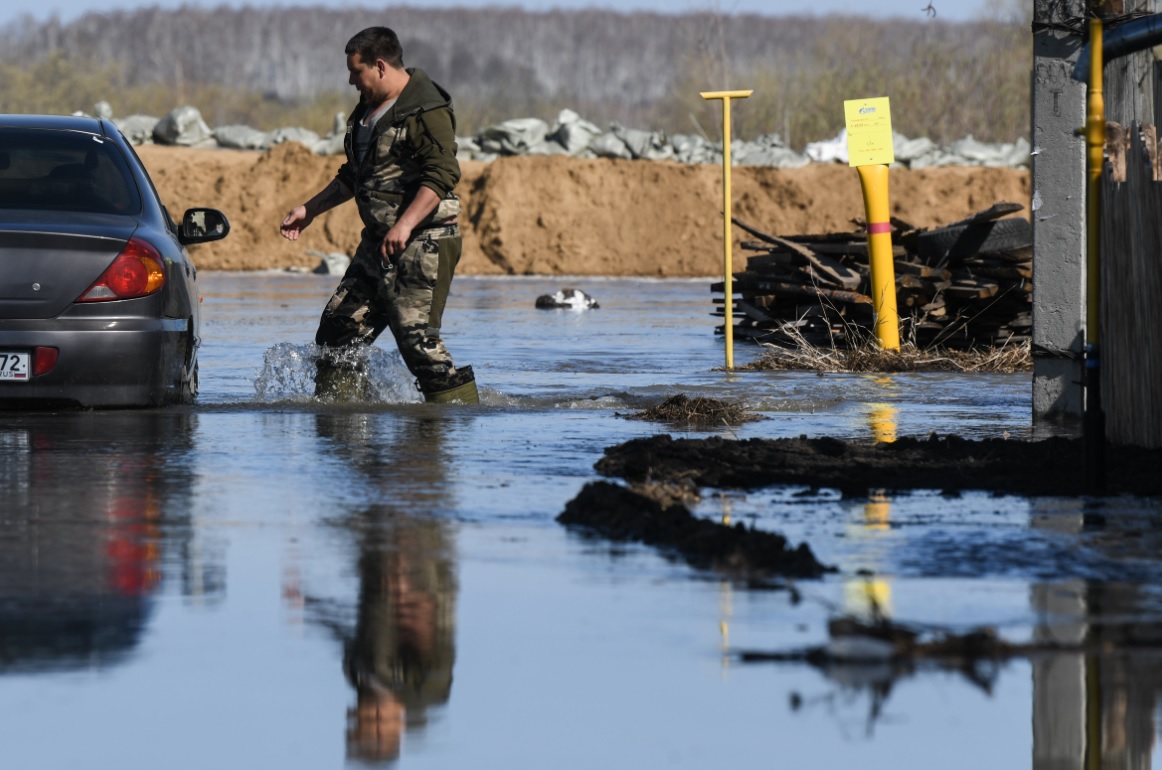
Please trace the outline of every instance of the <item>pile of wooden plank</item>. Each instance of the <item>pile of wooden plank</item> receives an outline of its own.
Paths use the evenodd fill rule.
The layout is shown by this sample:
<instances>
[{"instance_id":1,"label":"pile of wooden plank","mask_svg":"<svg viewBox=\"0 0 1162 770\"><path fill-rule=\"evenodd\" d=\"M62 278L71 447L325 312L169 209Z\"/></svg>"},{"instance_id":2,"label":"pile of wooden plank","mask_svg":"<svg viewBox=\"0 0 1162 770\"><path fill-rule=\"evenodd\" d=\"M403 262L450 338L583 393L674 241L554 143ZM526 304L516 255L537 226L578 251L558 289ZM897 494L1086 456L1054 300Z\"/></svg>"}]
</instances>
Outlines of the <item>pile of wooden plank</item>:
<instances>
[{"instance_id":1,"label":"pile of wooden plank","mask_svg":"<svg viewBox=\"0 0 1162 770\"><path fill-rule=\"evenodd\" d=\"M936 229L919 229L893 217L892 231L897 307L901 322L901 338L923 348L938 346L957 348L999 346L1029 340L1031 331L1032 255L1030 226L1024 218L1007 216L1023 209L1019 204L1000 203L967 219ZM735 338L792 346L805 342L818 346L846 346L872 339L873 314L867 235L862 226L850 233L773 236L735 219L735 224L758 240L743 242L748 254L745 271L733 275L733 313ZM712 283L717 315L724 316L724 282Z\"/></svg>"}]
</instances>

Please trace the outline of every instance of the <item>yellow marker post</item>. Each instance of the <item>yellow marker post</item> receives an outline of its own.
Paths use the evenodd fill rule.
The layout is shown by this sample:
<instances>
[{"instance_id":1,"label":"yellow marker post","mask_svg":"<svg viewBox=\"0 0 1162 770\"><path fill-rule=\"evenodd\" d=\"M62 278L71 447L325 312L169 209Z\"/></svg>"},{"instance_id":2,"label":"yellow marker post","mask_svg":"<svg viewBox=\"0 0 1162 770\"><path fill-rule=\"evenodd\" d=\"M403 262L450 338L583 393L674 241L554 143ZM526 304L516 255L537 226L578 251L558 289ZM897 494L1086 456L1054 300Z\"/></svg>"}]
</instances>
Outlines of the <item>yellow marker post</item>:
<instances>
[{"instance_id":1,"label":"yellow marker post","mask_svg":"<svg viewBox=\"0 0 1162 770\"><path fill-rule=\"evenodd\" d=\"M866 212L873 301L873 331L881 347L887 350L899 350L899 329L892 249L888 184L888 165L894 161L889 99L884 97L844 101L844 106L850 166L856 167L860 179Z\"/></svg>"},{"instance_id":2,"label":"yellow marker post","mask_svg":"<svg viewBox=\"0 0 1162 770\"><path fill-rule=\"evenodd\" d=\"M727 370L733 369L733 318L732 249L731 170L731 121L730 100L746 98L753 94L752 90L731 91L699 92L703 99L721 99L723 103L723 145L724 227L723 231L724 249L724 297L725 319L724 331L725 339L725 366Z\"/></svg>"}]
</instances>

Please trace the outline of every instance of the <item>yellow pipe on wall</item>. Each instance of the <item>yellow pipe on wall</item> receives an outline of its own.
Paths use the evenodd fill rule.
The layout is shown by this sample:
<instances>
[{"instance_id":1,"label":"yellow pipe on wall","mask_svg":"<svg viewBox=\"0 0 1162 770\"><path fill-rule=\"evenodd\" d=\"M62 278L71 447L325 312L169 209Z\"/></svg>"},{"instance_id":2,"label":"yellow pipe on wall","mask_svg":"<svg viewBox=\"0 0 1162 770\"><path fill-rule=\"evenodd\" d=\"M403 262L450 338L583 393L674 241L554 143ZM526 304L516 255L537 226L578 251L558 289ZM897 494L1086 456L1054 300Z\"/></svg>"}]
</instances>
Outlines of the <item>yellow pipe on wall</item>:
<instances>
[{"instance_id":1,"label":"yellow pipe on wall","mask_svg":"<svg viewBox=\"0 0 1162 770\"><path fill-rule=\"evenodd\" d=\"M1086 342L1090 345L1098 345L1100 338L1100 223L1101 179L1104 162L1104 148L1106 137L1106 126L1104 112L1103 77L1103 27L1101 18L1092 18L1090 22L1090 69L1087 106L1087 119L1085 131L1087 152L1087 277Z\"/></svg>"},{"instance_id":2,"label":"yellow pipe on wall","mask_svg":"<svg viewBox=\"0 0 1162 770\"><path fill-rule=\"evenodd\" d=\"M1083 438L1084 454L1083 466L1086 493L1102 494L1105 484L1105 424L1102 406L1100 329L1101 297L1100 255L1101 247L1101 180L1103 169L1106 132L1103 90L1104 44L1102 19L1093 17L1090 22L1090 67L1087 100L1087 118L1085 128L1087 174L1086 193L1086 316L1084 337L1085 349Z\"/></svg>"}]
</instances>

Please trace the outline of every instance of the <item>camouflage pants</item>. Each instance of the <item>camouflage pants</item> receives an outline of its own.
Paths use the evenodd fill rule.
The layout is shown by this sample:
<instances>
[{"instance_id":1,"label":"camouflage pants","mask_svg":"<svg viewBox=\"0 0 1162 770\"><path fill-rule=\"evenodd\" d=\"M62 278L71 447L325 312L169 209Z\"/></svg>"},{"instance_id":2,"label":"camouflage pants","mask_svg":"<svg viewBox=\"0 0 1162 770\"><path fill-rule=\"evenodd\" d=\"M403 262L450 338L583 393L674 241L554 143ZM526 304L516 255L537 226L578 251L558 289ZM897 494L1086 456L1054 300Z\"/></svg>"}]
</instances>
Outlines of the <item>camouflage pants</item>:
<instances>
[{"instance_id":1,"label":"camouflage pants","mask_svg":"<svg viewBox=\"0 0 1162 770\"><path fill-rule=\"evenodd\" d=\"M359 344L372 344L385 328L390 328L406 365L422 386L445 378L453 369L452 358L440 337L440 326L454 271L460 257L462 244L459 226L453 225L420 231L401 254L393 256L386 262L379 255L381 240L372 237L365 231L351 263L323 312L316 335L316 344L330 348L344 348ZM326 366L325 356L319 365Z\"/></svg>"}]
</instances>

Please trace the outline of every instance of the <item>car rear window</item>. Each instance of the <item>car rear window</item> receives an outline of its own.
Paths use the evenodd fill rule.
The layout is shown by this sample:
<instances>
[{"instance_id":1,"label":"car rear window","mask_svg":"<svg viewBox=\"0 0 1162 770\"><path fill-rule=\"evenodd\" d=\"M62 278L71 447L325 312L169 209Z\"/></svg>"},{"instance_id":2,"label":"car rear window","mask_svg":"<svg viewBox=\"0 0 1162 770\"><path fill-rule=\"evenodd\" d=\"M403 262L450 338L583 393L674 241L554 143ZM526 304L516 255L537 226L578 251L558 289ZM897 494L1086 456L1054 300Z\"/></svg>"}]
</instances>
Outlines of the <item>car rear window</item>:
<instances>
[{"instance_id":1,"label":"car rear window","mask_svg":"<svg viewBox=\"0 0 1162 770\"><path fill-rule=\"evenodd\" d=\"M141 212L141 198L126 160L115 144L91 134L73 131L55 130L0 129L0 209L26 209L105 213L133 215Z\"/></svg>"}]
</instances>

